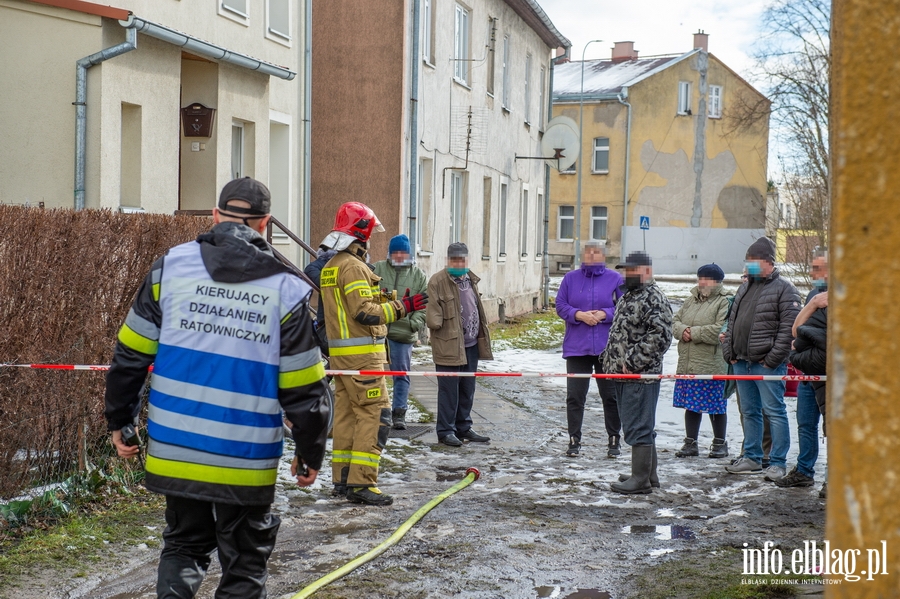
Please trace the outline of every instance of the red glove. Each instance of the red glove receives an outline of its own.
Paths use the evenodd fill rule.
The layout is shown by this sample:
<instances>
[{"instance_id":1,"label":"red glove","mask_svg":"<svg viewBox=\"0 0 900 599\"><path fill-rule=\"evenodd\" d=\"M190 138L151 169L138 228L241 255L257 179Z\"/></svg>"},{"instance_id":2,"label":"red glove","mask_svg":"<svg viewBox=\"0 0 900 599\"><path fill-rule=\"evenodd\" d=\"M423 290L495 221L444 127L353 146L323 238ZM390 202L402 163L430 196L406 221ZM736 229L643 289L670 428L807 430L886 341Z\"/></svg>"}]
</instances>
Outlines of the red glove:
<instances>
[{"instance_id":1,"label":"red glove","mask_svg":"<svg viewBox=\"0 0 900 599\"><path fill-rule=\"evenodd\" d=\"M405 295L400 299L405 309L407 314L417 311L425 309L428 302L428 295L425 293L420 293L413 296L410 295L410 289L407 287Z\"/></svg>"}]
</instances>

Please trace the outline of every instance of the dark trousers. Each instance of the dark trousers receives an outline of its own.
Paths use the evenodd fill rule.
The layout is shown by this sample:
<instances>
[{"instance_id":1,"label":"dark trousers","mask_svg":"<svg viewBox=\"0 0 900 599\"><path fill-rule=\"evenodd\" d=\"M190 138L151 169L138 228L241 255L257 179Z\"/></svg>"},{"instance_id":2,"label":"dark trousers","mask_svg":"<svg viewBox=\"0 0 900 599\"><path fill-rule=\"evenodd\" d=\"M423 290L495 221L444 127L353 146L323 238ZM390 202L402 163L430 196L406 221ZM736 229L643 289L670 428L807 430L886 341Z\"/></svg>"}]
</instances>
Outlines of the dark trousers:
<instances>
[{"instance_id":1,"label":"dark trousers","mask_svg":"<svg viewBox=\"0 0 900 599\"><path fill-rule=\"evenodd\" d=\"M436 430L438 440L452 433L465 433L472 428L471 411L473 405L476 382L474 377L459 377L443 376L438 378L438 408ZM478 363L479 353L477 344L465 349L467 364L459 366L444 366L436 364L436 372L476 372Z\"/></svg>"},{"instance_id":2,"label":"dark trousers","mask_svg":"<svg viewBox=\"0 0 900 599\"><path fill-rule=\"evenodd\" d=\"M568 428L569 437L580 443L582 435L582 426L587 395L590 388L591 379L583 378L568 378L567 383L567 395L566 400ZM613 379L596 379L598 390L603 404L605 428L608 436L620 436L621 425L616 398L615 384ZM602 367L599 360L599 356L572 356L566 359L566 365L567 373L589 374L594 373L598 374L602 373Z\"/></svg>"},{"instance_id":3,"label":"dark trousers","mask_svg":"<svg viewBox=\"0 0 900 599\"><path fill-rule=\"evenodd\" d=\"M217 549L222 571L221 579L215 595L216 599L266 599L267 562L274 548L280 519L269 512L270 506L240 506L167 496L165 516L167 526L163 534L164 544L159 563L157 590L157 599L192 599L199 589L210 563L212 552Z\"/></svg>"},{"instance_id":4,"label":"dark trousers","mask_svg":"<svg viewBox=\"0 0 900 599\"><path fill-rule=\"evenodd\" d=\"M623 438L628 445L650 445L654 443L655 433L655 419L660 387L660 382L656 381L650 384L626 382L615 382L616 395L623 431Z\"/></svg>"}]
</instances>

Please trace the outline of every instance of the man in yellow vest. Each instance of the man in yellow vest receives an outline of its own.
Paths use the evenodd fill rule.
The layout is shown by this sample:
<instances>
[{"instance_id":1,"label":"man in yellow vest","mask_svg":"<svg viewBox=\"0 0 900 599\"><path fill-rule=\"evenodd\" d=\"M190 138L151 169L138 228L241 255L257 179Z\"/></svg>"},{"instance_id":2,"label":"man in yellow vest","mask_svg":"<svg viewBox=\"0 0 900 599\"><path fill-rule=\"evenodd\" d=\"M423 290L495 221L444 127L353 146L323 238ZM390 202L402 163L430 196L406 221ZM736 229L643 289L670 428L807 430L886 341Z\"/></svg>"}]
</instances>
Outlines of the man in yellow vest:
<instances>
[{"instance_id":1,"label":"man in yellow vest","mask_svg":"<svg viewBox=\"0 0 900 599\"><path fill-rule=\"evenodd\" d=\"M342 204L337 213L333 229L322 244L339 252L322 269L320 277L320 300L323 304L331 367L338 370L381 371L386 362L385 343L387 325L412 312L425 309L428 294L422 293L411 296L408 288L402 299L383 301L378 278L366 262L369 239L372 233L385 231L372 209L358 201ZM335 409L332 466L335 495L345 496L351 502L373 505L391 505L393 498L381 492L376 486L381 453L386 444L391 424L391 407L383 375L364 374L335 376Z\"/></svg>"}]
</instances>

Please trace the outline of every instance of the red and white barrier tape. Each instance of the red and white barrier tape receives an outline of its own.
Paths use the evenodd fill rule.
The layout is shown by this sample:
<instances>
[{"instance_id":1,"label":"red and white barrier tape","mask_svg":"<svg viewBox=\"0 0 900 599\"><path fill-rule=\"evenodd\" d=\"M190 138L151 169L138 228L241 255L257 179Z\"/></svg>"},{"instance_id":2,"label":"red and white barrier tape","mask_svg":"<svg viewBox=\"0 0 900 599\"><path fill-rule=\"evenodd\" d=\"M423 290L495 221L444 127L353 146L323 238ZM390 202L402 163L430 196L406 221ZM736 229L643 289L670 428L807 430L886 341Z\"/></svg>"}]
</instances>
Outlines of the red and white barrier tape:
<instances>
[{"instance_id":1,"label":"red and white barrier tape","mask_svg":"<svg viewBox=\"0 0 900 599\"><path fill-rule=\"evenodd\" d=\"M639 380L710 380L725 381L730 380L826 382L827 376L793 375L703 375L681 374L614 374L527 372L444 372L422 371L358 370L326 370L326 374L333 376L399 376L428 377L510 377L533 378L583 378ZM109 369L108 365L15 364L14 364L0 364L1 367L59 370L104 371Z\"/></svg>"}]
</instances>

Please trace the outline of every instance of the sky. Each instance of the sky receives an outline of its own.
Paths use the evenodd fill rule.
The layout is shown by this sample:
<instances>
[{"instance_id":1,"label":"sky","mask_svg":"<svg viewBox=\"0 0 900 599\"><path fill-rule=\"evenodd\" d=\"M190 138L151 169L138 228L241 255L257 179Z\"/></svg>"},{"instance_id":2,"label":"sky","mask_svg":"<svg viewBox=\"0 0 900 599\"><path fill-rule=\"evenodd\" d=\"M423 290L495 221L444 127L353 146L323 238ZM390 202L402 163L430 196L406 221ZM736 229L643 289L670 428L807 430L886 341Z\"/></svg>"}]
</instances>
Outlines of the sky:
<instances>
[{"instance_id":1,"label":"sky","mask_svg":"<svg viewBox=\"0 0 900 599\"><path fill-rule=\"evenodd\" d=\"M559 31L572 42L572 60L580 60L585 44L592 39L600 39L604 42L591 44L587 49L586 58L609 58L614 41L634 41L640 56L688 52L693 46L693 34L700 29L709 34L709 51L742 76L749 79L752 64L752 46L758 34L759 17L767 4L767 0L692 0L688 2L673 0L641 0L629 2L618 0L537 0Z\"/></svg>"}]
</instances>

